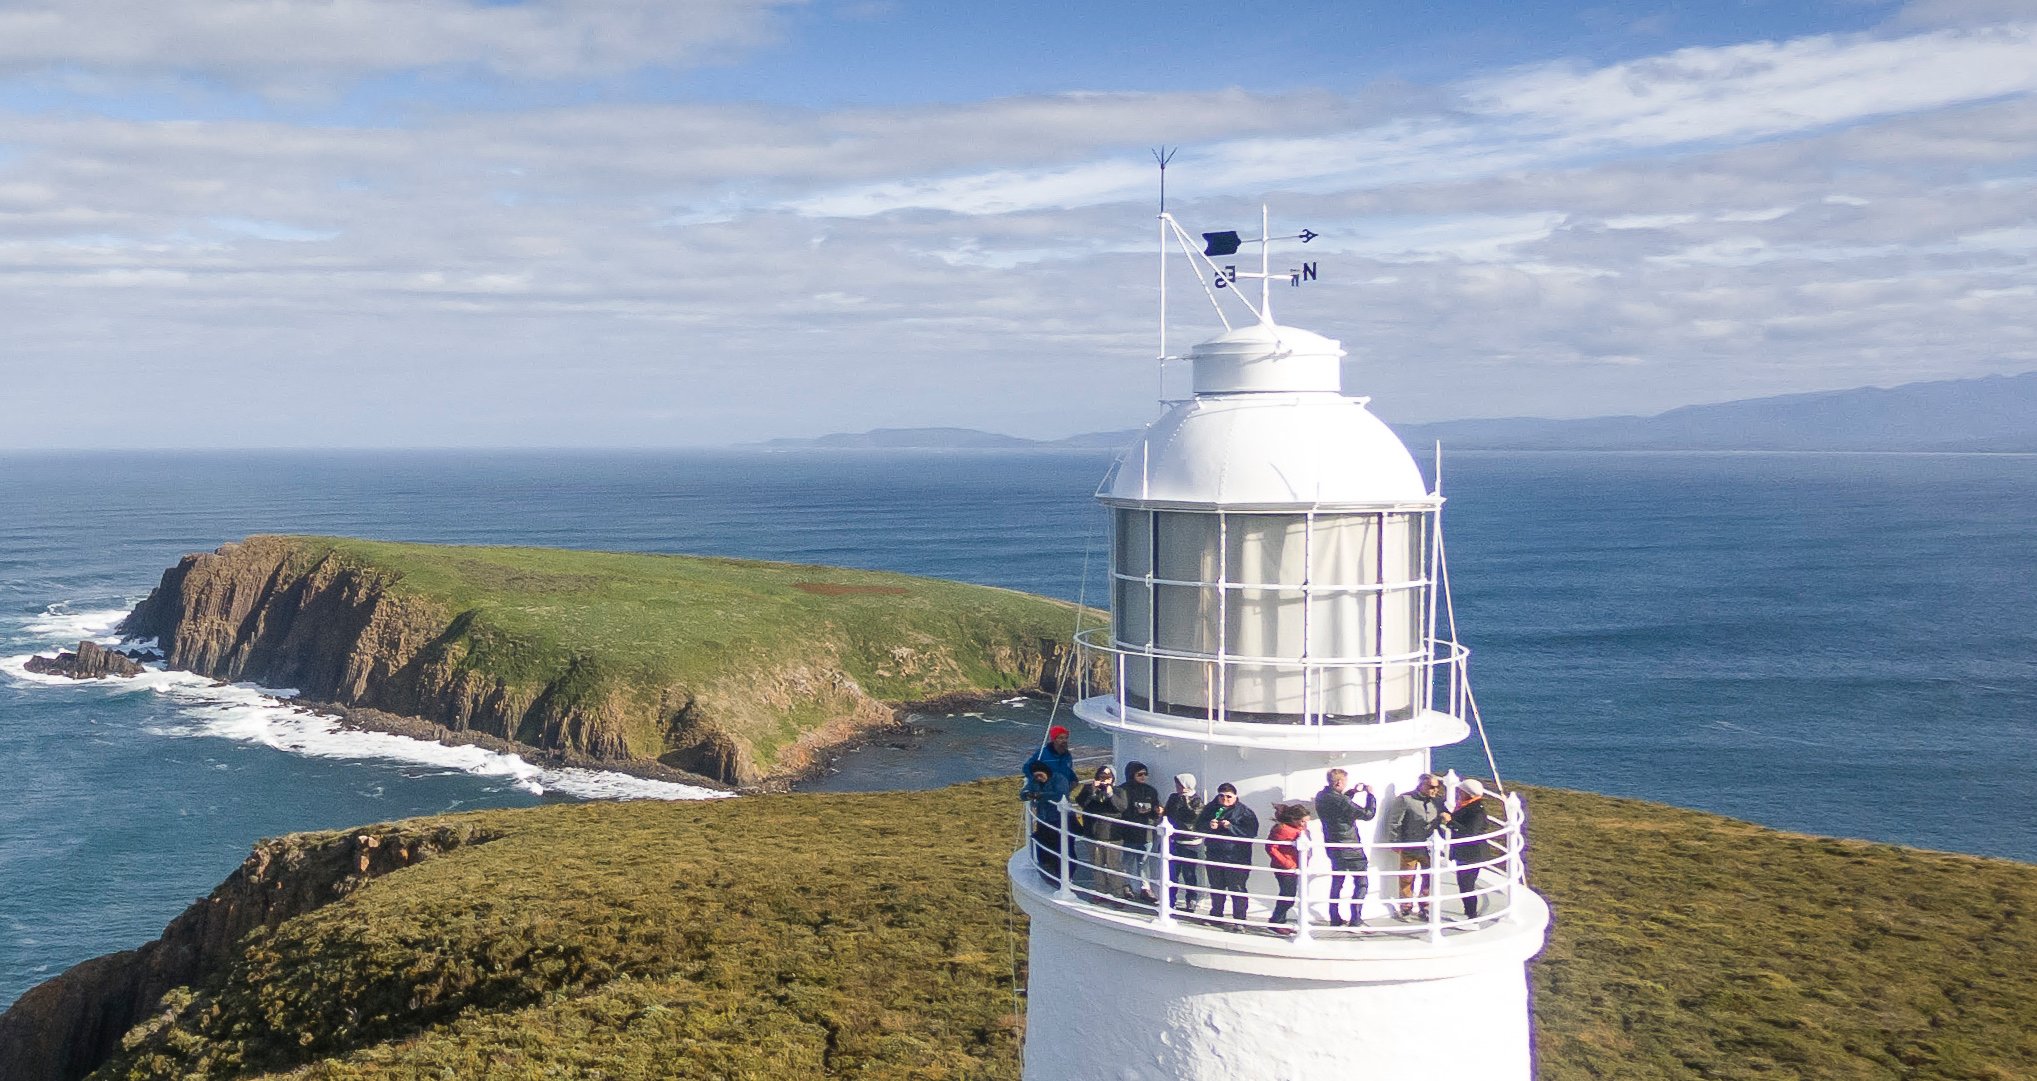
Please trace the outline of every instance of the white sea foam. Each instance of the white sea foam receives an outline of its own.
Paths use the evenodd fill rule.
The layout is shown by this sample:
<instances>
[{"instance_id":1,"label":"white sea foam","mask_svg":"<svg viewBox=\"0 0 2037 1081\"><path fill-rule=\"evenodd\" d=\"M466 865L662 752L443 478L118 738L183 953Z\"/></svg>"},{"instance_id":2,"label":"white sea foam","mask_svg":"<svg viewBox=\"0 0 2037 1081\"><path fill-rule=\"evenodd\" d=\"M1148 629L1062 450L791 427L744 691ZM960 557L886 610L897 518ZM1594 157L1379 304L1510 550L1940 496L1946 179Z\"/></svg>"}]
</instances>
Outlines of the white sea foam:
<instances>
[{"instance_id":1,"label":"white sea foam","mask_svg":"<svg viewBox=\"0 0 2037 1081\"><path fill-rule=\"evenodd\" d=\"M23 682L124 694L153 693L174 706L174 721L146 729L154 735L223 738L316 757L397 762L499 778L532 794L554 793L590 799L650 799L683 800L718 798L729 794L705 788L594 769L541 767L520 757L473 746L454 746L388 734L344 729L336 719L291 703L296 690L264 688L251 684L222 684L195 674L151 667L138 677L79 680L27 672L24 666L33 653L0 659L0 673Z\"/></svg>"},{"instance_id":2,"label":"white sea foam","mask_svg":"<svg viewBox=\"0 0 2037 1081\"><path fill-rule=\"evenodd\" d=\"M104 684L112 680L77 681L63 676L28 672L25 667L26 663L39 654L27 653L0 659L0 672L13 679L25 682L54 686L69 686L80 683L91 684ZM46 651L42 656L53 656L55 651Z\"/></svg>"},{"instance_id":3,"label":"white sea foam","mask_svg":"<svg viewBox=\"0 0 2037 1081\"><path fill-rule=\"evenodd\" d=\"M102 644L113 644L121 641L115 630L128 613L129 609L101 609L74 611L64 604L51 604L39 615L30 618L20 626L24 633L43 637L70 647L81 640L93 640Z\"/></svg>"},{"instance_id":4,"label":"white sea foam","mask_svg":"<svg viewBox=\"0 0 2037 1081\"><path fill-rule=\"evenodd\" d=\"M532 794L556 793L591 799L710 799L727 795L711 789L593 769L541 767L520 757L474 746L456 746L384 733L356 731L342 727L337 719L290 703L297 691L262 688L249 684L220 685L189 673L152 671L136 680L175 703L182 723L150 730L160 735L221 737L317 757L394 761L500 778Z\"/></svg>"}]
</instances>

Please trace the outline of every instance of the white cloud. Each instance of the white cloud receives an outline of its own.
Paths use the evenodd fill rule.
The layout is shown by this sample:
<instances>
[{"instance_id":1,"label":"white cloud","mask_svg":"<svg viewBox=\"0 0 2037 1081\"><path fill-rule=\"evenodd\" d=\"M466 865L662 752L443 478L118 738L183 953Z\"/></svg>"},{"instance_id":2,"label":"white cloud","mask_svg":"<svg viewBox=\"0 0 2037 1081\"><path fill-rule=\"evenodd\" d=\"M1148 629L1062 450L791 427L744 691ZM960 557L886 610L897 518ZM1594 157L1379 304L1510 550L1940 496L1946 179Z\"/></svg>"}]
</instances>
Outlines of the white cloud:
<instances>
[{"instance_id":1,"label":"white cloud","mask_svg":"<svg viewBox=\"0 0 2037 1081\"><path fill-rule=\"evenodd\" d=\"M1317 228L1321 282L1277 296L1285 316L1343 338L1356 356L1352 377L1388 417L1625 412L1764 393L2037 367L2027 299L2037 278L2027 223L2037 219L2037 95L1998 70L1945 85L1938 74L2030 36L1937 31L1889 39L1831 37L1667 57L1598 71L1518 70L1455 88L1465 109L1393 108L1314 93L1055 94L944 106L807 110L743 104L616 105L422 116L406 126L358 127L243 121L144 121L0 110L0 446L65 442L76 408L119 417L125 442L700 443L885 424L964 423L1044 434L1121 426L1142 416L1151 396L1151 132L1181 132L1193 145L1169 176L1191 227L1236 225L1270 188L1280 218ZM1195 296L1175 310L1177 341L1192 340L1209 322ZM147 372L84 391L62 372ZM219 416L250 427L222 434L203 426Z\"/></svg>"},{"instance_id":2,"label":"white cloud","mask_svg":"<svg viewBox=\"0 0 2037 1081\"><path fill-rule=\"evenodd\" d=\"M1845 124L2037 91L2037 25L2011 25L1972 30L1944 30L1893 38L1843 34L1684 51L1595 69L1548 65L1474 81L1459 89L1460 107L1449 115L1389 119L1353 130L1301 136L1268 135L1223 143L1185 155L1181 172L1220 175L1229 191L1248 191L1271 186L1308 191L1447 180L1695 144L1733 142L1818 131ZM1099 204L1125 199L1138 188L1136 161L1120 160L888 181L794 202L795 209L816 215L857 215L913 207L975 214Z\"/></svg>"},{"instance_id":3,"label":"white cloud","mask_svg":"<svg viewBox=\"0 0 2037 1081\"><path fill-rule=\"evenodd\" d=\"M471 0L12 0L0 6L0 70L33 71L68 67L127 74L198 73L267 83L446 67L474 67L506 75L552 79L617 73L645 66L697 63L724 47L753 45L769 35L771 11L793 0L525 0L513 4Z\"/></svg>"}]
</instances>

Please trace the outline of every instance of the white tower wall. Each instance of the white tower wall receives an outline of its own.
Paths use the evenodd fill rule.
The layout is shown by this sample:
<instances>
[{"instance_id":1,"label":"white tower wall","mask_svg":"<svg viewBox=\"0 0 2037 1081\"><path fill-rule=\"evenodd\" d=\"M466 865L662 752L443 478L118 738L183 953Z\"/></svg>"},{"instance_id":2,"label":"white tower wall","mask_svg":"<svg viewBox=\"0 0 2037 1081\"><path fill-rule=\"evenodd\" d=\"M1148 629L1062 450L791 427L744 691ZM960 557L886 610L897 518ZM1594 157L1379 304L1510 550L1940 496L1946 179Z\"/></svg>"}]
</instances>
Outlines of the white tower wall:
<instances>
[{"instance_id":1,"label":"white tower wall","mask_svg":"<svg viewBox=\"0 0 2037 1081\"><path fill-rule=\"evenodd\" d=\"M1355 1077L1460 1077L1522 1079L1532 1076L1528 986L1523 963L1541 944L1540 926L1526 927L1471 952L1385 950L1370 958L1298 956L1263 938L1235 944L1166 938L1070 917L1039 889L1015 891L1033 921L1023 1081L1096 1078L1114 1081L1348 1081ZM1249 953L1229 947L1263 942L1276 949ZM1014 860L1015 882L1035 873ZM1220 932L1201 932L1202 938L1242 938Z\"/></svg>"},{"instance_id":2,"label":"white tower wall","mask_svg":"<svg viewBox=\"0 0 2037 1081\"><path fill-rule=\"evenodd\" d=\"M1389 794L1404 789L1414 776L1429 769L1430 753L1426 748L1369 754L1211 745L1188 740L1121 734L1115 738L1115 758L1120 779L1128 762L1138 761L1152 769L1151 783L1165 796L1171 792L1174 773L1189 772L1197 776L1199 793L1208 799L1220 783L1229 782L1236 786L1242 801L1260 814L1262 829L1271 827L1268 811L1275 802L1309 798L1324 786L1327 770L1338 767L1348 770L1350 784L1367 783L1380 798L1382 814Z\"/></svg>"}]
</instances>

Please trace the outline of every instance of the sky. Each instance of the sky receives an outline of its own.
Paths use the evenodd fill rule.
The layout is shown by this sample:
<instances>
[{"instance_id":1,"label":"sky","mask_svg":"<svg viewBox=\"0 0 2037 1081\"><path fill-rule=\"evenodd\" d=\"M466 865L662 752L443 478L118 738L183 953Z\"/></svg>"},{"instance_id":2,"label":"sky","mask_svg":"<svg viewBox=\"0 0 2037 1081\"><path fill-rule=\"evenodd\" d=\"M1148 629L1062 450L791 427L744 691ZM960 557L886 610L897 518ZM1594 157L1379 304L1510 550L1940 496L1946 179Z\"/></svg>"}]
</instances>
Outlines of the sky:
<instances>
[{"instance_id":1,"label":"sky","mask_svg":"<svg viewBox=\"0 0 2037 1081\"><path fill-rule=\"evenodd\" d=\"M879 427L963 426L1044 438L1143 425L1160 396L1154 146L1175 147L1167 207L1189 232L1255 228L1263 202L1279 233L1319 233L1272 258L1316 263L1318 280L1274 293L1278 318L1344 342L1347 387L1390 421L1652 413L1688 403L2037 370L2037 0L1681 0L1638 4L1455 0L1451 3L826 0L0 0L0 448L706 446ZM1170 277L1169 351L1223 329L1178 253Z\"/></svg>"}]
</instances>

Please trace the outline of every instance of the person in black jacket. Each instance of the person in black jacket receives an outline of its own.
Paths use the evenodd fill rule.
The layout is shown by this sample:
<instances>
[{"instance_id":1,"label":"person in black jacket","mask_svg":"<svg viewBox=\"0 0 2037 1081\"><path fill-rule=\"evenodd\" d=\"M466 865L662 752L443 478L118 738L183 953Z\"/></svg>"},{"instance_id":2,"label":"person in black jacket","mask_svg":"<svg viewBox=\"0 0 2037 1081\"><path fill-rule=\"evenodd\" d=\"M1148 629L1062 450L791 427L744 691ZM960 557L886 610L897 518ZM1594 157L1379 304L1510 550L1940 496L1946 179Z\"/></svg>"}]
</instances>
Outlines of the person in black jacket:
<instances>
[{"instance_id":1,"label":"person in black jacket","mask_svg":"<svg viewBox=\"0 0 2037 1081\"><path fill-rule=\"evenodd\" d=\"M1157 905L1156 882L1157 858L1154 853L1155 830L1162 813L1159 792L1149 781L1149 769L1142 763L1134 761L1126 764L1127 783L1120 788L1124 822L1118 829L1119 843L1127 849L1122 855L1126 872L1137 886L1139 900ZM1128 898L1132 887L1128 884L1126 891Z\"/></svg>"},{"instance_id":2,"label":"person in black jacket","mask_svg":"<svg viewBox=\"0 0 2037 1081\"><path fill-rule=\"evenodd\" d=\"M1475 919L1478 915L1480 897L1475 895L1482 864L1494 857L1495 851L1490 841L1479 839L1454 840L1450 848L1450 858L1456 865L1455 876L1466 919ZM1484 801L1485 791L1482 783L1474 779L1466 779L1459 783L1459 803L1447 816L1447 828L1452 838L1477 838L1492 831Z\"/></svg>"},{"instance_id":3,"label":"person in black jacket","mask_svg":"<svg viewBox=\"0 0 2037 1081\"><path fill-rule=\"evenodd\" d=\"M1072 799L1077 808L1076 834L1087 839L1084 855L1078 857L1078 866L1072 872L1076 884L1094 894L1113 895L1118 892L1118 820L1124 812L1124 803L1115 786L1115 771L1110 765L1096 767L1091 781L1085 783Z\"/></svg>"},{"instance_id":4,"label":"person in black jacket","mask_svg":"<svg viewBox=\"0 0 2037 1081\"><path fill-rule=\"evenodd\" d=\"M1242 921L1246 918L1248 901L1246 893L1252 858L1252 839L1258 835L1259 825L1255 814L1239 801L1236 787L1227 781L1218 787L1215 801L1207 805L1198 817L1197 830L1211 836L1205 845L1212 899L1210 915L1223 917L1227 897L1230 903L1232 920Z\"/></svg>"},{"instance_id":5,"label":"person in black jacket","mask_svg":"<svg viewBox=\"0 0 2037 1081\"><path fill-rule=\"evenodd\" d=\"M1168 798L1163 811L1164 816L1178 833L1170 843L1169 879L1170 885L1168 901L1173 908L1193 913L1200 899L1201 866L1197 861L1205 859L1203 839L1196 835L1198 819L1204 807L1204 799L1196 792L1197 780L1193 774L1184 772L1174 777L1175 790Z\"/></svg>"},{"instance_id":6,"label":"person in black jacket","mask_svg":"<svg viewBox=\"0 0 2037 1081\"><path fill-rule=\"evenodd\" d=\"M1346 881L1350 884L1349 922L1355 925L1361 921L1363 901L1367 893L1368 860L1357 830L1357 822L1374 820L1378 807L1377 800L1368 785L1363 783L1347 788L1348 772L1340 768L1328 771L1326 786L1314 796L1315 810L1328 851L1330 870L1328 917L1332 926L1342 926L1347 922L1337 902Z\"/></svg>"}]
</instances>

